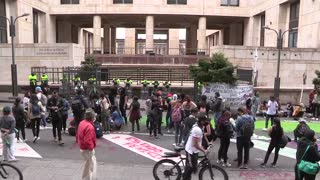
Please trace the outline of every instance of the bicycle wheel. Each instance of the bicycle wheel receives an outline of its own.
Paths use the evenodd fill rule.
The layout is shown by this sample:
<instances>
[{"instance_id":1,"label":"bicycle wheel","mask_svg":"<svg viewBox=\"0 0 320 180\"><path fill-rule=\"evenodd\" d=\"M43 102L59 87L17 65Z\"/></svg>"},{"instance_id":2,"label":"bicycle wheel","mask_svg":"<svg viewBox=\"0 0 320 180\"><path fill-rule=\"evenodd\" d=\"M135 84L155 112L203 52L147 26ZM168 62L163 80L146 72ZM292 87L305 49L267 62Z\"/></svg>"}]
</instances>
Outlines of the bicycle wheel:
<instances>
[{"instance_id":1,"label":"bicycle wheel","mask_svg":"<svg viewBox=\"0 0 320 180\"><path fill-rule=\"evenodd\" d=\"M202 168L199 173L199 180L228 180L228 176L226 172L223 168L220 167L215 165L211 165L211 167L208 165ZM209 170L211 169L211 171ZM211 174L212 172L212 176Z\"/></svg>"},{"instance_id":2,"label":"bicycle wheel","mask_svg":"<svg viewBox=\"0 0 320 180\"><path fill-rule=\"evenodd\" d=\"M182 175L181 169L177 163L172 160L168 159L164 159L159 161L154 165L153 171L153 175L155 179L156 180L161 180L165 179L174 180L180 180Z\"/></svg>"},{"instance_id":3,"label":"bicycle wheel","mask_svg":"<svg viewBox=\"0 0 320 180\"><path fill-rule=\"evenodd\" d=\"M23 176L20 170L16 167L10 164L2 163L0 163L0 179L11 180L23 180Z\"/></svg>"}]
</instances>

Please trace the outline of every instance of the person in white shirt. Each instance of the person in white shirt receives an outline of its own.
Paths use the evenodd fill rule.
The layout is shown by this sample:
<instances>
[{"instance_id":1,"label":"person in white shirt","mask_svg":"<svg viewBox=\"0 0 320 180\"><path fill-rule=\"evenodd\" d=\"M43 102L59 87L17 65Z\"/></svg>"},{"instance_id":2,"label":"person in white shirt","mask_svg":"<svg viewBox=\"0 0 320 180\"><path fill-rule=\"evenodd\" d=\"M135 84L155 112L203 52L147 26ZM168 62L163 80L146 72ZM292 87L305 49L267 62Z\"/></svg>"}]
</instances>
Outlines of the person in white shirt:
<instances>
[{"instance_id":1,"label":"person in white shirt","mask_svg":"<svg viewBox=\"0 0 320 180\"><path fill-rule=\"evenodd\" d=\"M183 180L191 180L191 177L192 173L196 173L197 169L198 159L198 153L201 152L206 153L206 151L202 146L202 141L203 133L202 129L205 125L209 123L209 120L206 114L206 113L203 112L199 114L198 121L196 124L194 124L192 128L188 139L185 148L187 160L186 161L186 165L185 170L183 176Z\"/></svg>"},{"instance_id":2,"label":"person in white shirt","mask_svg":"<svg viewBox=\"0 0 320 180\"><path fill-rule=\"evenodd\" d=\"M268 126L269 119L271 119L271 125L273 125L274 117L276 116L278 107L278 103L276 102L274 97L272 96L271 95L270 99L267 104L267 109L268 107L267 112L265 125L265 129L263 130L267 130Z\"/></svg>"}]
</instances>

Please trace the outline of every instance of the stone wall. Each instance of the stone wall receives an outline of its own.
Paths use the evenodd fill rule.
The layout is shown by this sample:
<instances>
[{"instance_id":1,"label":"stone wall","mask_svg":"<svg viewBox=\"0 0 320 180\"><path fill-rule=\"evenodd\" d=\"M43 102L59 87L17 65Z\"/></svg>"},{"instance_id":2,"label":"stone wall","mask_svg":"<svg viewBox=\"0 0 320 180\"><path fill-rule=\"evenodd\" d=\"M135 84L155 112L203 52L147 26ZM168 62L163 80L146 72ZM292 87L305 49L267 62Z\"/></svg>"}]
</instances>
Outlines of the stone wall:
<instances>
[{"instance_id":1,"label":"stone wall","mask_svg":"<svg viewBox=\"0 0 320 180\"><path fill-rule=\"evenodd\" d=\"M80 62L84 60L84 48L76 44L18 44L15 49L16 55L16 60L18 75L18 83L23 85L28 84L28 76L31 71L31 67L38 67L43 66L52 67L75 66L79 66ZM0 72L0 84L11 84L11 75L10 66L12 62L11 44L0 44L0 67L2 68Z\"/></svg>"}]
</instances>

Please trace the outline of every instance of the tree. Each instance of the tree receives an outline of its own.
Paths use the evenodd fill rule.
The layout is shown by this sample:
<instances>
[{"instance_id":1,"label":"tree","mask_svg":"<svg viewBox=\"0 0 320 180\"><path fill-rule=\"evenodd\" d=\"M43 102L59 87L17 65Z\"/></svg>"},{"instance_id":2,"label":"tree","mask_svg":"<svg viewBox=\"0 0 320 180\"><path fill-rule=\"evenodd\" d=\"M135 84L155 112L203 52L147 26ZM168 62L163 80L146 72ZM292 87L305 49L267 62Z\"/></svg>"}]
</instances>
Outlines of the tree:
<instances>
[{"instance_id":1,"label":"tree","mask_svg":"<svg viewBox=\"0 0 320 180\"><path fill-rule=\"evenodd\" d=\"M313 79L312 83L313 83L315 88L317 92L317 94L320 94L320 71L318 70L316 70L315 73L317 76L317 77Z\"/></svg>"},{"instance_id":2,"label":"tree","mask_svg":"<svg viewBox=\"0 0 320 180\"><path fill-rule=\"evenodd\" d=\"M92 76L96 76L97 74L98 66L100 66L96 64L95 57L91 56L86 56L84 61L81 62L80 75L82 80L87 80Z\"/></svg>"},{"instance_id":3,"label":"tree","mask_svg":"<svg viewBox=\"0 0 320 180\"><path fill-rule=\"evenodd\" d=\"M223 53L216 53L210 58L200 59L198 63L198 66L191 65L190 67L190 71L193 78L194 78L199 82L217 83L221 83L234 84L237 80L238 79L234 76L234 72L235 66L232 65L224 55Z\"/></svg>"}]
</instances>

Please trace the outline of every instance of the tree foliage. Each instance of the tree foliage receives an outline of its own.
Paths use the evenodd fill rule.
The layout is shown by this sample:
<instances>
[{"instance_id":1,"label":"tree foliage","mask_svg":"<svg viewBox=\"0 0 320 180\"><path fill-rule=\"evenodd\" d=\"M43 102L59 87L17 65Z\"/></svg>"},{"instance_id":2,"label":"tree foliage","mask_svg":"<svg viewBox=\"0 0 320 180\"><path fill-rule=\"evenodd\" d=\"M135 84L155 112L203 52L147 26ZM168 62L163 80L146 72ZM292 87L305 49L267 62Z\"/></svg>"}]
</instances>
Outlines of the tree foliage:
<instances>
[{"instance_id":1,"label":"tree foliage","mask_svg":"<svg viewBox=\"0 0 320 180\"><path fill-rule=\"evenodd\" d=\"M320 84L320 72L318 69L317 71L316 69L315 74L318 76L312 80L314 81L312 81L315 86L319 86Z\"/></svg>"},{"instance_id":2,"label":"tree foliage","mask_svg":"<svg viewBox=\"0 0 320 180\"><path fill-rule=\"evenodd\" d=\"M199 82L220 83L234 84L237 80L233 73L234 73L235 66L232 65L224 55L223 53L214 53L212 57L204 59L200 59L197 66L190 65L190 69L191 75Z\"/></svg>"}]
</instances>

